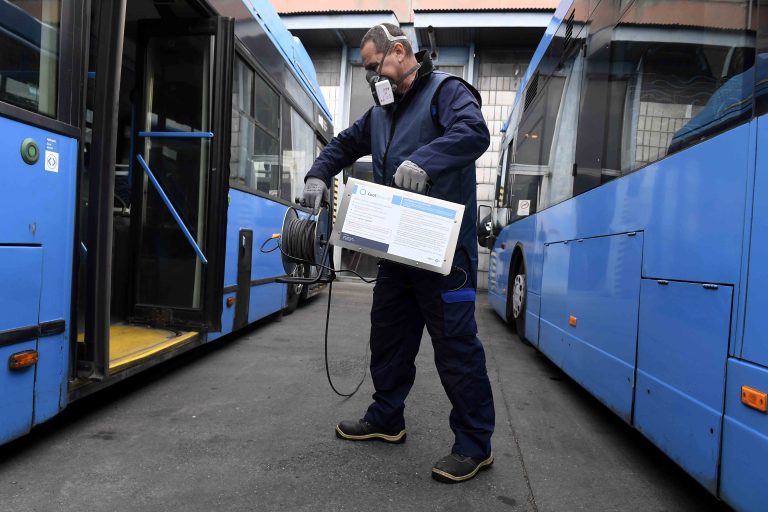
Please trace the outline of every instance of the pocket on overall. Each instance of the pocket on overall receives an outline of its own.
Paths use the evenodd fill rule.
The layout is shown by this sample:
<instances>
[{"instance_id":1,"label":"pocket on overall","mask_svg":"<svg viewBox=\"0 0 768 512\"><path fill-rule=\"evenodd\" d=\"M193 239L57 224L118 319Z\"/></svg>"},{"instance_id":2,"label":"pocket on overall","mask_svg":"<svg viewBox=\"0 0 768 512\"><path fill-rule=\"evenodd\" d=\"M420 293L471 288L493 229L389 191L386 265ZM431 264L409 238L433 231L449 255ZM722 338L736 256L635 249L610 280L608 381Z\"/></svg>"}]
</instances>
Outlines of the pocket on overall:
<instances>
[{"instance_id":1,"label":"pocket on overall","mask_svg":"<svg viewBox=\"0 0 768 512\"><path fill-rule=\"evenodd\" d=\"M475 319L475 307L476 291L472 288L462 288L457 290L443 292L441 295L443 306L444 335L448 337L469 336L477 333L477 327Z\"/></svg>"}]
</instances>

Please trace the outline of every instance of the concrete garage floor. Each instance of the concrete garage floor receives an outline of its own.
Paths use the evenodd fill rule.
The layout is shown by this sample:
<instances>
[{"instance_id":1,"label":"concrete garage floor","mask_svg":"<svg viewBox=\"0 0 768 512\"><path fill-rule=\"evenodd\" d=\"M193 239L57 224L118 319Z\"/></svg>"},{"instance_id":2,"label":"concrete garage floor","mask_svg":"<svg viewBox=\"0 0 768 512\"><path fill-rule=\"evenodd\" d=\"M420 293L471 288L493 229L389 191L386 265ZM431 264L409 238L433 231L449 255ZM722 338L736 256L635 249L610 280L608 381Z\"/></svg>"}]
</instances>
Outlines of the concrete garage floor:
<instances>
[{"instance_id":1,"label":"concrete garage floor","mask_svg":"<svg viewBox=\"0 0 768 512\"><path fill-rule=\"evenodd\" d=\"M327 385L323 360L323 334L326 300L325 293L291 315L263 322L247 333L198 350L70 406L64 414L20 440L0 448L0 511L412 511L719 511L720 504L637 432L633 431L532 348L519 342L480 296L477 316L496 403L495 466L474 480L460 485L439 484L429 477L432 463L451 449L452 437L447 420L450 407L434 368L431 343L425 335L417 363L418 375L406 408L408 439L404 445L344 442L335 438L333 428L338 420L361 418L373 391L369 375L358 394L346 400L336 396ZM371 285L344 282L334 285L330 352L332 373L342 391L352 389L366 362Z\"/></svg>"}]
</instances>

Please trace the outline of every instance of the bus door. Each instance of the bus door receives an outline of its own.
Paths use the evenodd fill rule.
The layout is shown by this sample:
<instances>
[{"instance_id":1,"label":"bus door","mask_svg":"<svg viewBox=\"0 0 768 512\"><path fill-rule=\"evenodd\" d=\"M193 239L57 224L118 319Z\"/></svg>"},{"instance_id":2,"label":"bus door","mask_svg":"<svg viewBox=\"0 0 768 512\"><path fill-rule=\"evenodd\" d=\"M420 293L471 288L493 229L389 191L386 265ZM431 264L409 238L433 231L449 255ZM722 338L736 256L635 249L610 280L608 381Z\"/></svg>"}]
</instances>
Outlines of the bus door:
<instances>
[{"instance_id":1,"label":"bus door","mask_svg":"<svg viewBox=\"0 0 768 512\"><path fill-rule=\"evenodd\" d=\"M132 321L165 328L198 331L219 329L222 306L227 204L233 44L233 21L229 18L211 18L172 23L152 20L140 23L137 55L139 107L137 127L133 135L135 148L133 189L132 230L135 244Z\"/></svg>"}]
</instances>

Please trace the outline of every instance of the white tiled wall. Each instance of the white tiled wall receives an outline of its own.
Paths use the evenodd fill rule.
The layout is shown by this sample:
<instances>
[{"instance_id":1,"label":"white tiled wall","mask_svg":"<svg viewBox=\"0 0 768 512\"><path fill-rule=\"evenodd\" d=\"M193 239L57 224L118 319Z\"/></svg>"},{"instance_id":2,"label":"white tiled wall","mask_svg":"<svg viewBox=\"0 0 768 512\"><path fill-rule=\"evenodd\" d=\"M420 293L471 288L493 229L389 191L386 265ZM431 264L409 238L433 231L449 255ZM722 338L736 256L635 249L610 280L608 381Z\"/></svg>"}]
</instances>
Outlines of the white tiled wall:
<instances>
[{"instance_id":1,"label":"white tiled wall","mask_svg":"<svg viewBox=\"0 0 768 512\"><path fill-rule=\"evenodd\" d=\"M483 105L482 109L491 137L489 149L477 162L477 193L478 205L491 205L493 197L502 138L501 129L510 112L520 83L530 59L530 55L495 50L481 51L477 52L476 63L478 72L475 84L481 95ZM478 287L487 290L488 280L488 268L489 250L479 246Z\"/></svg>"}]
</instances>

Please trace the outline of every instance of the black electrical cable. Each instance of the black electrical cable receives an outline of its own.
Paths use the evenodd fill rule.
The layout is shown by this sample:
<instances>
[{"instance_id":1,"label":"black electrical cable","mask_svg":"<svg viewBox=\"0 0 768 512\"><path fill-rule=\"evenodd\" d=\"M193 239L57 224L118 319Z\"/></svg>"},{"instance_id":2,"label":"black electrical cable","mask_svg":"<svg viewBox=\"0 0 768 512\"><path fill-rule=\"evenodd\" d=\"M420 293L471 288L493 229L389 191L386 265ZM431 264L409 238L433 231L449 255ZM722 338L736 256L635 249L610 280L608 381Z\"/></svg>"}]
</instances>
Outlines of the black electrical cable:
<instances>
[{"instance_id":1,"label":"black electrical cable","mask_svg":"<svg viewBox=\"0 0 768 512\"><path fill-rule=\"evenodd\" d=\"M334 392L338 395L344 397L351 397L359 390L365 379L367 373L368 363L368 352L366 347L366 361L361 379L355 387L354 390L349 393L343 393L336 389L331 377L328 360L328 331L329 323L333 280L329 284L329 289L327 306L325 330L325 341L324 345L325 351L325 368L328 382Z\"/></svg>"},{"instance_id":2,"label":"black electrical cable","mask_svg":"<svg viewBox=\"0 0 768 512\"><path fill-rule=\"evenodd\" d=\"M350 393L344 393L338 390L334 384L331 376L328 355L328 334L332 295L332 286L336 273L349 272L354 274L366 283L374 283L376 279L368 280L352 270L336 270L329 266L315 262L315 234L316 222L309 219L293 218L285 228L285 233L279 238L270 238L265 240L260 247L260 252L269 253L279 249L281 253L289 259L295 262L305 263L331 272L328 297L324 338L324 351L326 375L330 386L337 395L344 397L351 397L360 389L366 377L368 364L368 352L366 346L366 362L361 379ZM276 247L267 250L263 249L269 241L276 240Z\"/></svg>"},{"instance_id":3,"label":"black electrical cable","mask_svg":"<svg viewBox=\"0 0 768 512\"><path fill-rule=\"evenodd\" d=\"M295 218L291 220L286 228L286 235L284 238L285 252L292 260L301 260L313 262L315 258L315 231L317 223L313 220Z\"/></svg>"},{"instance_id":4,"label":"black electrical cable","mask_svg":"<svg viewBox=\"0 0 768 512\"><path fill-rule=\"evenodd\" d=\"M334 384L330 373L328 355L328 334L332 296L332 287L335 274L344 272L353 274L367 284L375 283L378 279L367 279L353 270L337 270L324 264L315 262L315 231L317 224L314 220L295 218L288 223L285 229L285 233L280 237L268 238L261 244L260 253L271 253L278 249L282 254L292 261L309 264L323 270L327 270L331 272L327 305L324 341L325 366L327 379L333 391L338 395L344 397L351 397L358 391L365 379L368 365L368 352L366 348L366 365L362 377L351 393L344 393L338 390ZM463 268L454 265L452 269L459 269L464 275L463 283L448 291L456 291L464 287L468 280L468 273ZM270 240L276 240L276 246L268 250L263 249Z\"/></svg>"}]
</instances>

